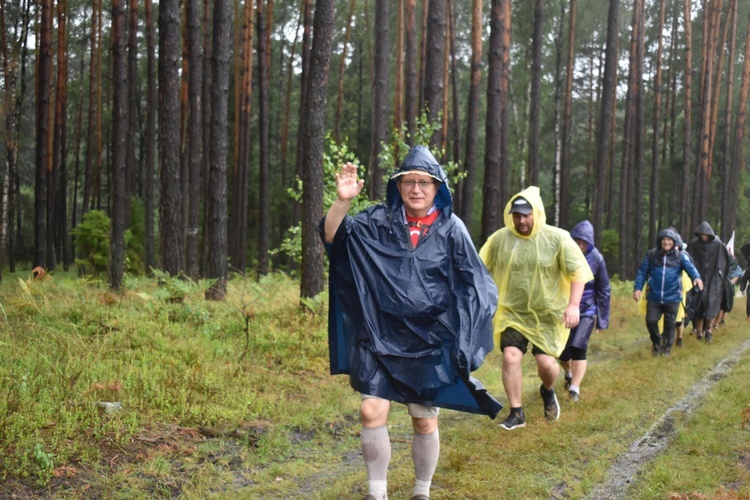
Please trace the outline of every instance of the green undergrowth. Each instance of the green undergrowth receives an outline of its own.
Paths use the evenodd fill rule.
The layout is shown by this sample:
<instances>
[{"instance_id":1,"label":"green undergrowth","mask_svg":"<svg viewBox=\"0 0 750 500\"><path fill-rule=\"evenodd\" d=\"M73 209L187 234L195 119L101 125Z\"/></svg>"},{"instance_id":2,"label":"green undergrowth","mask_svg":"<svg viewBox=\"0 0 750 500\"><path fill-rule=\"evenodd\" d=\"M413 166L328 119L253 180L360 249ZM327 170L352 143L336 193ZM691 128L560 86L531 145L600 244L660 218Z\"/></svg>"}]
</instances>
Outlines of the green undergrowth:
<instances>
[{"instance_id":1,"label":"green undergrowth","mask_svg":"<svg viewBox=\"0 0 750 500\"><path fill-rule=\"evenodd\" d=\"M38 281L26 275L4 276L0 298L0 496L87 498L363 498L367 479L359 450L358 397L349 387L346 377L328 375L327 304L325 296L299 304L298 282L278 273L258 280L239 277L230 280L225 302L204 301L207 284L167 277L127 280L122 294L113 294L104 283L56 273ZM550 425L544 420L535 365L530 355L524 358L524 404L528 426L510 433L497 427L506 410L497 419L441 410L441 458L433 481L432 498L583 498L602 482L618 457L718 363L750 338L744 316L745 299L738 299L726 325L717 331L714 344L705 346L689 335L670 358L652 357L643 318L630 298L631 283L617 284L609 330L594 335L589 346L589 367L577 405L565 400L561 376L557 387L562 409L560 420ZM742 411L750 402L747 382L749 353L713 387L694 415L676 420L674 444L654 462L646 464L630 494L635 498L666 498L670 494L729 492L748 495L749 426L742 430ZM394 452L389 471L389 497L409 499L413 482L410 420L403 405L394 405L388 425ZM505 405L499 352L492 352L475 376Z\"/></svg>"}]
</instances>

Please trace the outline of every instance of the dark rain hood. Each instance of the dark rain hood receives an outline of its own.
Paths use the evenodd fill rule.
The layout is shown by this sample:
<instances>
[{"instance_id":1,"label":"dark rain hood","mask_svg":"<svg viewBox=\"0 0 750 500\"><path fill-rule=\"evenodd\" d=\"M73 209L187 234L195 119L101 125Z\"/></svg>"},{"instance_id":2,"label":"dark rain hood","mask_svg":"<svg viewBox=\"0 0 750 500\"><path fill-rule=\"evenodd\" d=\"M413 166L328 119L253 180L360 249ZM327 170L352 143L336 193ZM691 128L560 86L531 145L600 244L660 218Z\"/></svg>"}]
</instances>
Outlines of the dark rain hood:
<instances>
[{"instance_id":1,"label":"dark rain hood","mask_svg":"<svg viewBox=\"0 0 750 500\"><path fill-rule=\"evenodd\" d=\"M329 327L330 366L332 374L350 374L350 384L356 391L403 403L416 403L488 415L494 418L503 407L470 373L480 367L486 356L493 348L492 319L497 303L497 288L478 256L464 224L452 212L452 201L446 175L427 148L414 147L398 171L388 181L386 204L379 204L343 221L330 245L326 245L330 258L329 290L330 294ZM414 249L411 245L396 181L398 173L421 170L441 181L435 201L441 213Z\"/></svg>"},{"instance_id":2,"label":"dark rain hood","mask_svg":"<svg viewBox=\"0 0 750 500\"><path fill-rule=\"evenodd\" d=\"M668 238L673 239L674 245L677 249L681 249L683 245L682 239L678 233L672 229L669 228L660 230L657 234L656 241L656 249L658 253L663 253L661 246L661 242L664 238Z\"/></svg>"}]
</instances>

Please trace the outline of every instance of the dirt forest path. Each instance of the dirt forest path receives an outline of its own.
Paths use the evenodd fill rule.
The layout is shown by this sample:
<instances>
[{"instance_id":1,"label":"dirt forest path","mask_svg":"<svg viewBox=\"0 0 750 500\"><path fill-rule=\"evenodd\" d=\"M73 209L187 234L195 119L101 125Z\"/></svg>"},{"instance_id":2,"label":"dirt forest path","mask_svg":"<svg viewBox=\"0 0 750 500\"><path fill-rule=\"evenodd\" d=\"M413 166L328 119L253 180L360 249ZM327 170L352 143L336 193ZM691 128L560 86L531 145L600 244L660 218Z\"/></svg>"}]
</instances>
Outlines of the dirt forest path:
<instances>
[{"instance_id":1,"label":"dirt forest path","mask_svg":"<svg viewBox=\"0 0 750 500\"><path fill-rule=\"evenodd\" d=\"M660 453L667 448L679 429L675 424L677 414L681 414L682 419L692 416L696 409L703 403L704 397L714 384L728 375L732 368L736 366L743 354L750 349L750 340L743 343L741 347L717 363L715 367L702 379L693 386L687 394L673 406L669 408L647 432L633 443L627 453L618 459L608 472L606 481L595 488L587 498L593 499L618 499L626 497L633 480L643 468Z\"/></svg>"}]
</instances>

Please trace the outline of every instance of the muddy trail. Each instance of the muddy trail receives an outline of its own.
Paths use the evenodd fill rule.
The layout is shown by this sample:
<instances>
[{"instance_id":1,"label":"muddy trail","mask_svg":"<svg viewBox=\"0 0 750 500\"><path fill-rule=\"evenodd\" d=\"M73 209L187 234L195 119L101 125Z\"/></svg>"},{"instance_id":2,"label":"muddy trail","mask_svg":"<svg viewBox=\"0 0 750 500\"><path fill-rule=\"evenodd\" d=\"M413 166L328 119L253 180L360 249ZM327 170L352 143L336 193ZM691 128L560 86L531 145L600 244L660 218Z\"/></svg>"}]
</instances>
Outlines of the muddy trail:
<instances>
[{"instance_id":1,"label":"muddy trail","mask_svg":"<svg viewBox=\"0 0 750 500\"><path fill-rule=\"evenodd\" d=\"M620 499L626 497L629 489L645 466L668 447L670 443L681 427L680 423L685 422L701 405L705 396L715 383L726 377L734 366L738 363L741 357L750 347L750 341L746 341L739 349L723 359L702 379L695 384L674 406L670 407L646 433L632 443L628 451L615 462L608 472L606 480L592 491L588 498L593 499Z\"/></svg>"}]
</instances>

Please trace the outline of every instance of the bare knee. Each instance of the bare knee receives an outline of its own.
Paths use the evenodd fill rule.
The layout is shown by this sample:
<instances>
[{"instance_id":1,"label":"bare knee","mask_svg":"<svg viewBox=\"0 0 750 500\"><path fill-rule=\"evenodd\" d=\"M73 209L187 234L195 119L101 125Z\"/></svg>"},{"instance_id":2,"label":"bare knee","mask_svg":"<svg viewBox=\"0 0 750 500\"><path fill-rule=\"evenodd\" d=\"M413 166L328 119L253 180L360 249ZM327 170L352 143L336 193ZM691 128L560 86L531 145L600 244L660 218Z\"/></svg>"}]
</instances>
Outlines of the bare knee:
<instances>
[{"instance_id":1,"label":"bare knee","mask_svg":"<svg viewBox=\"0 0 750 500\"><path fill-rule=\"evenodd\" d=\"M438 429L438 421L437 417L428 418L424 418L412 417L412 423L415 433L420 434L430 434Z\"/></svg>"},{"instance_id":2,"label":"bare knee","mask_svg":"<svg viewBox=\"0 0 750 500\"><path fill-rule=\"evenodd\" d=\"M390 407L390 401L380 398L368 397L361 401L360 413L362 426L366 428L374 428L386 425Z\"/></svg>"}]
</instances>

